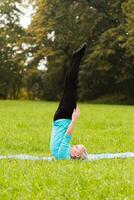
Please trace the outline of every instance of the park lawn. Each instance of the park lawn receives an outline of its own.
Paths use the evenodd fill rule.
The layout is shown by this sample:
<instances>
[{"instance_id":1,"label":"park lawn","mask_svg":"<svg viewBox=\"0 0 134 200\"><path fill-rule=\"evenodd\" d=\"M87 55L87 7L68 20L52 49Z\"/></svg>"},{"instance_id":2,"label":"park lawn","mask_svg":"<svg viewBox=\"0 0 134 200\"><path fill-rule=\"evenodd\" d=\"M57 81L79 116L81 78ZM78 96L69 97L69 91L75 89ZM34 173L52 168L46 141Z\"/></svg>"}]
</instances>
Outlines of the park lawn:
<instances>
[{"instance_id":1,"label":"park lawn","mask_svg":"<svg viewBox=\"0 0 134 200\"><path fill-rule=\"evenodd\" d=\"M27 200L41 199L46 200L81 200L85 200L89 199L94 200L98 199L117 200L134 200L134 159L126 158L128 159L123 159L101 160L89 162L79 161L54 161L50 162L44 161L33 161L9 160L0 160L0 199ZM49 148L49 144L53 114L57 106L57 102L44 102L22 101L0 101L0 155L19 154L24 154L45 156L50 155ZM124 152L134 152L134 106L105 105L80 103L81 112L81 116L77 124L73 137L72 144L82 143L86 146L89 153L101 153Z\"/></svg>"}]
</instances>

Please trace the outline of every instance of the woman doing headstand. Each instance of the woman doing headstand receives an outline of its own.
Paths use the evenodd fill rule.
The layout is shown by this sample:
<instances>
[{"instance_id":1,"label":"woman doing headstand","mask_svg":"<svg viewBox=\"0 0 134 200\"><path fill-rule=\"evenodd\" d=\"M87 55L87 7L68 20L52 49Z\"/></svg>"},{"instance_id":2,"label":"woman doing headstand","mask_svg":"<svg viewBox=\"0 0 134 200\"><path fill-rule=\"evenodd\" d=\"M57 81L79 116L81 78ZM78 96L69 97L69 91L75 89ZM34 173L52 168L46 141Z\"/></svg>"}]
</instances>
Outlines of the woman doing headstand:
<instances>
[{"instance_id":1,"label":"woman doing headstand","mask_svg":"<svg viewBox=\"0 0 134 200\"><path fill-rule=\"evenodd\" d=\"M54 116L52 127L52 133L51 137L50 146L51 153L55 159L61 160L70 159L70 158L75 159L84 159L86 156L86 150L84 146L82 145L75 145L71 146L70 143L72 136L73 130L75 126L77 120L80 114L80 108L76 106L77 98L77 81L80 62L84 54L87 45L84 43L78 50L73 53L71 62L66 75L65 84L64 89L63 96L55 113Z\"/></svg>"}]
</instances>

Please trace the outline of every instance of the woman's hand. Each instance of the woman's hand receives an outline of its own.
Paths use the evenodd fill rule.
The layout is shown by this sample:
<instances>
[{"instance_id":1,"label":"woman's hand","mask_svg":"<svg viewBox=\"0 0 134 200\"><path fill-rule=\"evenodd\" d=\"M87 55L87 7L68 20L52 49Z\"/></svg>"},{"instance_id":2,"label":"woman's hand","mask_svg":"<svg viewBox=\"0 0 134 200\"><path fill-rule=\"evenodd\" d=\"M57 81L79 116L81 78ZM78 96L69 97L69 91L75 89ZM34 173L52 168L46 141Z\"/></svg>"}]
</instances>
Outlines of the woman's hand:
<instances>
[{"instance_id":1,"label":"woman's hand","mask_svg":"<svg viewBox=\"0 0 134 200\"><path fill-rule=\"evenodd\" d=\"M72 121L76 121L80 115L80 108L79 107L75 107L77 108L73 110L72 119Z\"/></svg>"},{"instance_id":2,"label":"woman's hand","mask_svg":"<svg viewBox=\"0 0 134 200\"><path fill-rule=\"evenodd\" d=\"M80 115L80 108L78 107L76 107L76 110L75 108L72 114L72 120L67 130L67 133L71 135L72 134L77 120Z\"/></svg>"}]
</instances>

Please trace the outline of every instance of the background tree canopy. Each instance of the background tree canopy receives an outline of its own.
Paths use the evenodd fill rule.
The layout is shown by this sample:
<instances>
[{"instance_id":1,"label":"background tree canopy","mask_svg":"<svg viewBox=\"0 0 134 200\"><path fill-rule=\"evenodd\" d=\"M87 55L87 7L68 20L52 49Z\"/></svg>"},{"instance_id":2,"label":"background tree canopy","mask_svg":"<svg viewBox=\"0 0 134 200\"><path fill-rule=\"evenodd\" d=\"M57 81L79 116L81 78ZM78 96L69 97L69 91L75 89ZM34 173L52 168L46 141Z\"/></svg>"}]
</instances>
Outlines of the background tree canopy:
<instances>
[{"instance_id":1,"label":"background tree canopy","mask_svg":"<svg viewBox=\"0 0 134 200\"><path fill-rule=\"evenodd\" d=\"M32 21L28 28L25 28L20 25L20 17L24 1L20 0L3 0L0 4L0 85L0 98L11 99L23 98L32 99L58 100L62 94L65 74L73 52L80 47L82 43L87 42L88 48L81 64L79 76L79 100L86 100L95 99L104 95L110 95L115 93L119 94L123 94L129 98L134 99L134 34L134 1L132 0L83 0L74 1L66 0L35 0L28 3L34 5L35 12L32 17Z\"/></svg>"}]
</instances>

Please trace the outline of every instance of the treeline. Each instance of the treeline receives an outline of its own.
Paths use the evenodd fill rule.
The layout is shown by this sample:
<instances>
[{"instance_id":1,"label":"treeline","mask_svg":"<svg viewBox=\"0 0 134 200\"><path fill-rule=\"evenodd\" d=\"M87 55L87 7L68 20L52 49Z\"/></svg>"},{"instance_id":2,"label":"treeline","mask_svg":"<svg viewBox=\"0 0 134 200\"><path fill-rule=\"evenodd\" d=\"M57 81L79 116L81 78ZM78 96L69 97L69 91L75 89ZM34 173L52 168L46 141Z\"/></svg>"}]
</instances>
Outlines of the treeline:
<instances>
[{"instance_id":1,"label":"treeline","mask_svg":"<svg viewBox=\"0 0 134 200\"><path fill-rule=\"evenodd\" d=\"M115 93L127 95L126 96L134 99L134 11L134 0L79 0L75 1L65 0L37 0L29 2L33 5L36 11L32 18L32 22L26 30L20 24L20 17L24 1L20 0L4 0L0 2L0 99L37 99L56 100L60 98L63 90L64 82L67 66L69 65L72 54L76 49L80 47L82 43L87 42L88 48L85 56L82 61L79 76L79 100L88 100L97 98L103 95L107 95ZM45 65L43 71L38 67Z\"/></svg>"}]
</instances>

